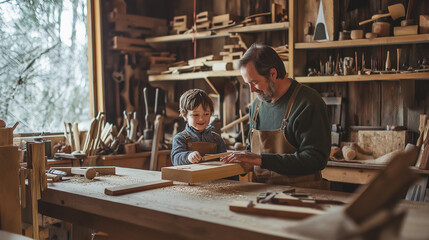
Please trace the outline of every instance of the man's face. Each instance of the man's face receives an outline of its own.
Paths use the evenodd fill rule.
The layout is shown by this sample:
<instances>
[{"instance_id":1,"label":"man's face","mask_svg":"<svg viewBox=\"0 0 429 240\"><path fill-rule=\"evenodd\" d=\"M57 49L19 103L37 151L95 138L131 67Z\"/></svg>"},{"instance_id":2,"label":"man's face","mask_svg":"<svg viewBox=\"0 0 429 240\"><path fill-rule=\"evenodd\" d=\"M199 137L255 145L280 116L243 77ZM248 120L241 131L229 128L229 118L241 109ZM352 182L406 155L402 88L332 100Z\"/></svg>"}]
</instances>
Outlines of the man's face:
<instances>
[{"instance_id":1,"label":"man's face","mask_svg":"<svg viewBox=\"0 0 429 240\"><path fill-rule=\"evenodd\" d=\"M259 74L256 69L253 62L249 62L248 64L242 67L241 68L241 74L245 83L249 85L251 92L256 92L259 99L263 101L271 101L274 96L276 91L276 87L273 81Z\"/></svg>"}]
</instances>

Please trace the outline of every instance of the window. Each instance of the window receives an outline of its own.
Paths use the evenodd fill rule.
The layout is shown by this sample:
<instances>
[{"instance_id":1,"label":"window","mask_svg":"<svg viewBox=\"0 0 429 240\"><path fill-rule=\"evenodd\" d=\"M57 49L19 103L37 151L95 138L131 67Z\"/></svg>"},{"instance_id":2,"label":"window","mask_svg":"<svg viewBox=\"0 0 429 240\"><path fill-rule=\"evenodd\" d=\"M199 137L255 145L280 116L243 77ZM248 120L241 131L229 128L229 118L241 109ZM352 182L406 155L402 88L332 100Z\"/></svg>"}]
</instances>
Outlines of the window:
<instances>
[{"instance_id":1,"label":"window","mask_svg":"<svg viewBox=\"0 0 429 240\"><path fill-rule=\"evenodd\" d=\"M86 28L87 0L42 0L38 1L0 0L0 116L10 127L19 120L19 124L15 132L61 132L65 129L63 122L79 122L79 128L85 128L89 123L90 114L88 82L88 40Z\"/></svg>"}]
</instances>

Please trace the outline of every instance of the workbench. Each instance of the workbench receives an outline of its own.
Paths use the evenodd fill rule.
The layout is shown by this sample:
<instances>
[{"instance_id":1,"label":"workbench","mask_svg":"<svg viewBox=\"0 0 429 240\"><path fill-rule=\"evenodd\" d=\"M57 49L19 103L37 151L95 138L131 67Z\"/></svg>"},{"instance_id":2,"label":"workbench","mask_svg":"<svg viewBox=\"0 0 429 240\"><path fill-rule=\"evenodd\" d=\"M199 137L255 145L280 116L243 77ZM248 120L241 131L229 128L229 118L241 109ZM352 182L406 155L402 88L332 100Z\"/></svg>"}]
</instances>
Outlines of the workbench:
<instances>
[{"instance_id":1,"label":"workbench","mask_svg":"<svg viewBox=\"0 0 429 240\"><path fill-rule=\"evenodd\" d=\"M117 168L115 176L100 176L91 181L83 178L73 177L69 181L50 183L39 201L39 213L70 222L75 226L83 226L105 232L120 239L141 239L143 236L148 239L265 239L294 239L284 228L297 223L297 221L272 217L236 213L229 210L229 204L235 200L255 200L258 193L268 191L284 191L285 186L266 185L264 184L223 180L191 185L175 182L173 186L118 196L109 196L104 194L104 188L160 179L160 172L125 168ZM403 239L426 239L429 234L429 204L416 202L404 201L400 207L409 209L401 234ZM315 197L333 200L350 201L352 195L345 193L297 188L297 192L303 192L310 193Z\"/></svg>"}]
</instances>

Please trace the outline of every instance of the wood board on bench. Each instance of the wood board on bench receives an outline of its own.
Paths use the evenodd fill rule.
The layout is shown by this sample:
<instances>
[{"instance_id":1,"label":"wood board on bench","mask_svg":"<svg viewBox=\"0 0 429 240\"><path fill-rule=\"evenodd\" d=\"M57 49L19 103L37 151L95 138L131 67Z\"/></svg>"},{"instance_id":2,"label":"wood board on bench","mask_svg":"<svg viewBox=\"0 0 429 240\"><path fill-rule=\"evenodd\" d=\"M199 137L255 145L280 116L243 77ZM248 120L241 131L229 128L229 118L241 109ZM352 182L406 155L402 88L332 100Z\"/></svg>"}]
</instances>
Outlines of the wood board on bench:
<instances>
[{"instance_id":1,"label":"wood board on bench","mask_svg":"<svg viewBox=\"0 0 429 240\"><path fill-rule=\"evenodd\" d=\"M237 175L246 173L241 165L237 163L225 163L218 161L208 162L202 163L185 165L169 167L165 167L161 169L162 175L162 179L166 180L170 180L183 182L190 183L205 182L220 179Z\"/></svg>"}]
</instances>

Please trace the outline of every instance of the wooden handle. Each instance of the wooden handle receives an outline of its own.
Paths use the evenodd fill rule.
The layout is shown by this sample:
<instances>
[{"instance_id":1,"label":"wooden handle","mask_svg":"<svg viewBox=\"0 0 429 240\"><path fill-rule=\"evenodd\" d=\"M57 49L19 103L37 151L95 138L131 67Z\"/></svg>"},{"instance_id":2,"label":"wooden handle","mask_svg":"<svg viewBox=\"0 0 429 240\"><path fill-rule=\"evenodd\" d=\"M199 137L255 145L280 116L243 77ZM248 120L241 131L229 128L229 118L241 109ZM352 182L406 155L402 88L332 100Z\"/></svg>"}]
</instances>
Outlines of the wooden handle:
<instances>
[{"instance_id":1,"label":"wooden handle","mask_svg":"<svg viewBox=\"0 0 429 240\"><path fill-rule=\"evenodd\" d=\"M359 22L359 26L361 26L367 23L372 22L376 20L381 18L390 16L392 14L388 13L385 13L387 14L382 14L374 16L370 19L363 21Z\"/></svg>"}]
</instances>

